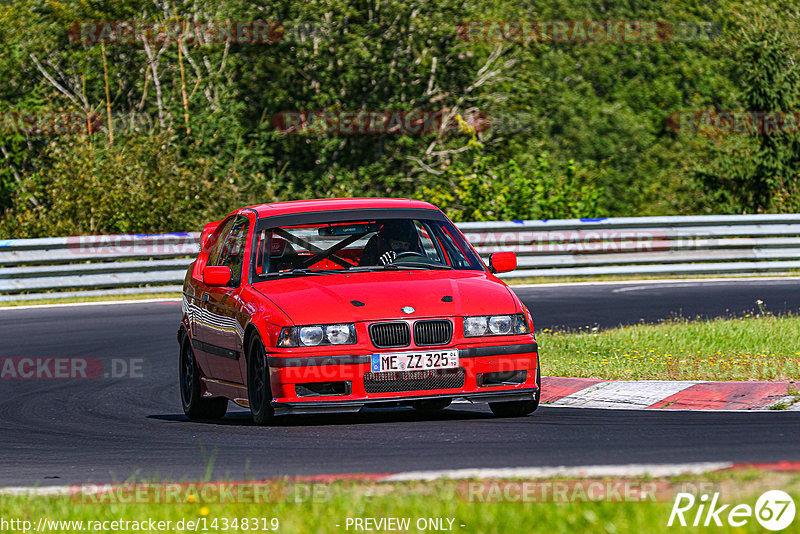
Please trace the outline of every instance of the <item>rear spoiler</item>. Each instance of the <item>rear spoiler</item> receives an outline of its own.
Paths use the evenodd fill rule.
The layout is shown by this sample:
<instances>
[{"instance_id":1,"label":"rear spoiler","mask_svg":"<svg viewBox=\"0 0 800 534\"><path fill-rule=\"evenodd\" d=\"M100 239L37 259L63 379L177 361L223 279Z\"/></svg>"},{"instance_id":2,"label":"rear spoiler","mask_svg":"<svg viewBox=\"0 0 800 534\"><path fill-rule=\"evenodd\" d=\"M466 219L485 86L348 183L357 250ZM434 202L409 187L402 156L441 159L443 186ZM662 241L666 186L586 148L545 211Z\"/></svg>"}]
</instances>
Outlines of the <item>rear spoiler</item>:
<instances>
[{"instance_id":1,"label":"rear spoiler","mask_svg":"<svg viewBox=\"0 0 800 534\"><path fill-rule=\"evenodd\" d=\"M222 222L220 219L220 221L216 221L206 224L203 228L200 239L200 243L201 251L205 251L206 247L209 238Z\"/></svg>"}]
</instances>

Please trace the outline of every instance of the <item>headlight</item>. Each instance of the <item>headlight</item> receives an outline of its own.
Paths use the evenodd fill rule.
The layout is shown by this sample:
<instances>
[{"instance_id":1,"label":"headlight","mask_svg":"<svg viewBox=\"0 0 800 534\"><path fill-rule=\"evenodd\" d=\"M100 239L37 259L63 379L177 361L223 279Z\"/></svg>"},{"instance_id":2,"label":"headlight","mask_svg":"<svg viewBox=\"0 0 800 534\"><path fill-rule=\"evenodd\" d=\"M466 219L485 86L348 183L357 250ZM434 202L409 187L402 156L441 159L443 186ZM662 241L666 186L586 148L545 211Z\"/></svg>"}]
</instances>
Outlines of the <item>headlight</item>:
<instances>
[{"instance_id":1,"label":"headlight","mask_svg":"<svg viewBox=\"0 0 800 534\"><path fill-rule=\"evenodd\" d=\"M287 327L282 329L277 345L279 347L289 347L310 346L355 344L357 341L354 324L336 324L334 325L318 325Z\"/></svg>"},{"instance_id":2,"label":"headlight","mask_svg":"<svg viewBox=\"0 0 800 534\"><path fill-rule=\"evenodd\" d=\"M464 335L467 337L479 336L483 335L487 332L488 316L480 316L476 317L464 317Z\"/></svg>"},{"instance_id":3,"label":"headlight","mask_svg":"<svg viewBox=\"0 0 800 534\"><path fill-rule=\"evenodd\" d=\"M512 326L514 322L514 318L511 316L504 316L492 316L489 320L489 331L491 334L502 335L509 335L512 331Z\"/></svg>"},{"instance_id":4,"label":"headlight","mask_svg":"<svg viewBox=\"0 0 800 534\"><path fill-rule=\"evenodd\" d=\"M463 325L465 337L473 337L499 335L509 335L526 334L530 333L530 328L525 318L524 314L483 316L464 317Z\"/></svg>"},{"instance_id":5,"label":"headlight","mask_svg":"<svg viewBox=\"0 0 800 534\"><path fill-rule=\"evenodd\" d=\"M331 344L335 345L346 344L350 341L351 335L350 325L330 325L325 330L325 337Z\"/></svg>"},{"instance_id":6,"label":"headlight","mask_svg":"<svg viewBox=\"0 0 800 534\"><path fill-rule=\"evenodd\" d=\"M301 327L299 330L299 337L301 344L308 346L315 346L320 344L324 338L324 329L320 326L311 326L309 327Z\"/></svg>"}]
</instances>

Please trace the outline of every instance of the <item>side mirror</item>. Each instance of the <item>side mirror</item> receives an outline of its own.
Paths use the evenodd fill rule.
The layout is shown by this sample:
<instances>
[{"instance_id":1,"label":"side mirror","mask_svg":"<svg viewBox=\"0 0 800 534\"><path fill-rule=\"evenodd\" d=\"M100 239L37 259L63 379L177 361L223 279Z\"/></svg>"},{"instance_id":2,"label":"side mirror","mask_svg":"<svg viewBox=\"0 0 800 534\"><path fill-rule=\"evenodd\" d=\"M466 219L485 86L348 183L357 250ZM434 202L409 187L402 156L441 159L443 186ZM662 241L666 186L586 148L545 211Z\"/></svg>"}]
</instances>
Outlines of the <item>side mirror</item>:
<instances>
[{"instance_id":1,"label":"side mirror","mask_svg":"<svg viewBox=\"0 0 800 534\"><path fill-rule=\"evenodd\" d=\"M514 271L517 267L517 260L515 252L501 252L499 253L494 253L489 256L489 268L494 273L501 273Z\"/></svg>"},{"instance_id":2,"label":"side mirror","mask_svg":"<svg viewBox=\"0 0 800 534\"><path fill-rule=\"evenodd\" d=\"M203 270L203 282L209 286L225 286L230 283L232 275L230 267L226 266L206 266Z\"/></svg>"}]
</instances>

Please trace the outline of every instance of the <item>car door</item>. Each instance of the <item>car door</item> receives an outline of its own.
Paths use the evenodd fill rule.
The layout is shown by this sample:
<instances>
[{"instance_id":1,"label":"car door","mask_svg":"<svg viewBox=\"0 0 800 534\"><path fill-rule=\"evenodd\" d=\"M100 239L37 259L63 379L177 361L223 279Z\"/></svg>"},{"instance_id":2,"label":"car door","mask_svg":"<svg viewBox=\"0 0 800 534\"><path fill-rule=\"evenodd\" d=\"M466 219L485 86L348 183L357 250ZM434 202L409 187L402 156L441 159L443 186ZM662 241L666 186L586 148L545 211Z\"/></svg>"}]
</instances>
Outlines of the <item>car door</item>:
<instances>
[{"instance_id":1,"label":"car door","mask_svg":"<svg viewBox=\"0 0 800 534\"><path fill-rule=\"evenodd\" d=\"M208 288L203 281L203 269L209 262L213 263L220 255L235 217L229 217L219 225L210 238L209 249L207 253L201 253L198 258L192 278L193 291L184 294L185 301L192 337L195 356L203 376L213 378L208 359L208 354L204 349L211 326L207 326L205 303L204 299L208 298Z\"/></svg>"},{"instance_id":2,"label":"car door","mask_svg":"<svg viewBox=\"0 0 800 534\"><path fill-rule=\"evenodd\" d=\"M238 359L242 357L243 348L242 343L247 317L242 311L240 296L244 268L246 246L250 228L250 223L247 217L239 215L234 219L218 253L209 255L208 266L227 266L231 268L231 281L227 286L221 287L203 286L203 293L201 301L202 321L198 329L200 343L198 348L203 351L208 362L210 371L210 378L243 384L243 380Z\"/></svg>"}]
</instances>

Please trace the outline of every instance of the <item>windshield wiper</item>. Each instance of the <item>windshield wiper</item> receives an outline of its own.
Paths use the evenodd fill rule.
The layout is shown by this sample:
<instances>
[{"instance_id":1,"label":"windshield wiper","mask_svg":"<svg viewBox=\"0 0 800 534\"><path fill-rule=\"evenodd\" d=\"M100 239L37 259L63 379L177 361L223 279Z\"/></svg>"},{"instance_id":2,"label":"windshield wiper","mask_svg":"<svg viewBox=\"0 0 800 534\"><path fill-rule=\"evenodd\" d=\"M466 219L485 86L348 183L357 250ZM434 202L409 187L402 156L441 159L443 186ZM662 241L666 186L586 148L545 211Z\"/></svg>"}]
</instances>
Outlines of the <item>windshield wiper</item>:
<instances>
[{"instance_id":1,"label":"windshield wiper","mask_svg":"<svg viewBox=\"0 0 800 534\"><path fill-rule=\"evenodd\" d=\"M450 266L439 264L432 264L420 262L398 262L385 265L362 266L351 268L345 272L360 272L383 271L397 271L414 269L417 270L427 270L436 269L447 270L454 269Z\"/></svg>"},{"instance_id":2,"label":"windshield wiper","mask_svg":"<svg viewBox=\"0 0 800 534\"><path fill-rule=\"evenodd\" d=\"M301 276L312 275L335 274L341 274L349 271L342 269L318 269L296 268L291 270L268 273L262 276L269 277L273 277L280 278L278 277Z\"/></svg>"},{"instance_id":3,"label":"windshield wiper","mask_svg":"<svg viewBox=\"0 0 800 534\"><path fill-rule=\"evenodd\" d=\"M452 270L453 268L452 266L441 264L435 263L415 262L411 261L407 262L405 261L401 261L396 263L392 264L401 268L406 268L403 266L410 266L414 268L427 269Z\"/></svg>"},{"instance_id":4,"label":"windshield wiper","mask_svg":"<svg viewBox=\"0 0 800 534\"><path fill-rule=\"evenodd\" d=\"M387 265L379 265L361 266L357 266L347 270L345 272L351 273L354 272L369 272L373 271L396 270L400 270L397 266L393 264Z\"/></svg>"}]
</instances>

